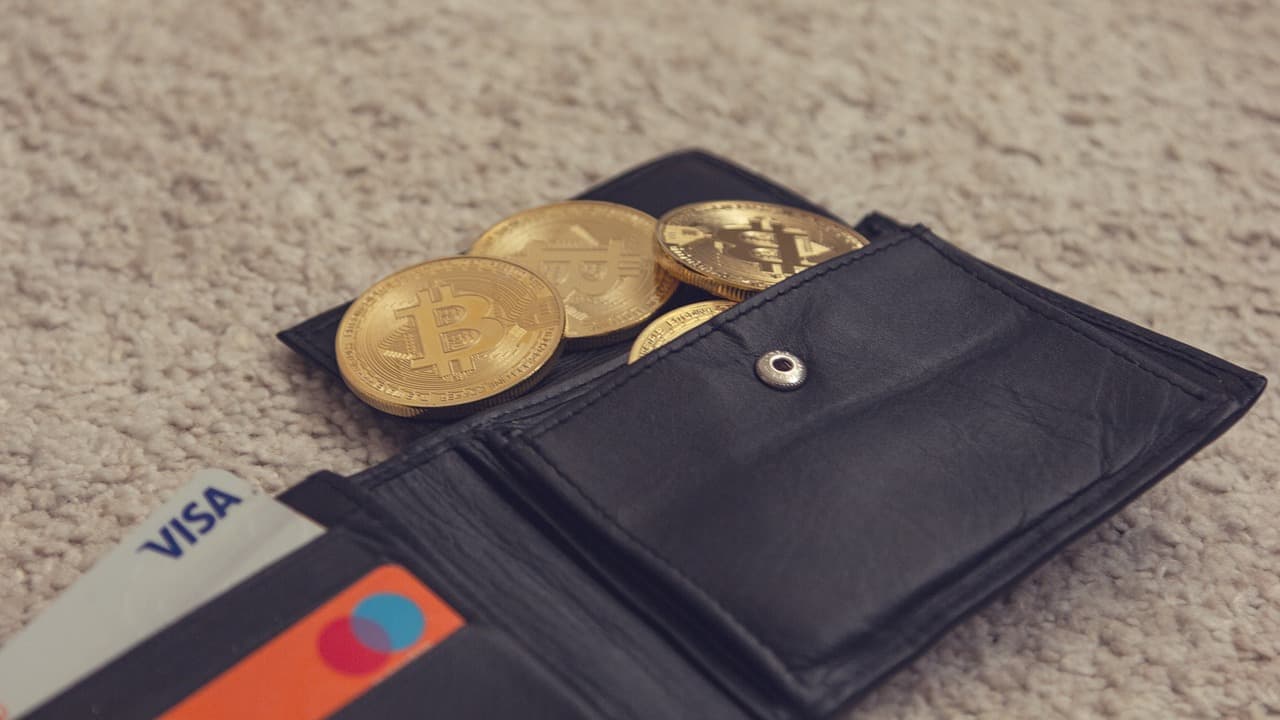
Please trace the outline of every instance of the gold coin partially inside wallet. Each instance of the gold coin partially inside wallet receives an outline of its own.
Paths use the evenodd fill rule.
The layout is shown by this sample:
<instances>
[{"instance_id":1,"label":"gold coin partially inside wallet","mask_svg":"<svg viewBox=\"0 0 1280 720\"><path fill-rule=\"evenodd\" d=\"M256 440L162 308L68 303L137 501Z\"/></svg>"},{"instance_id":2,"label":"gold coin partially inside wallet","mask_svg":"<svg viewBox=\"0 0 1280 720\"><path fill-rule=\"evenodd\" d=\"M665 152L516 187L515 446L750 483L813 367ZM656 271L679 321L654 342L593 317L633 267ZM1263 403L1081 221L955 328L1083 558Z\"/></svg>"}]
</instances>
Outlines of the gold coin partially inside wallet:
<instances>
[{"instance_id":1,"label":"gold coin partially inside wallet","mask_svg":"<svg viewBox=\"0 0 1280 720\"><path fill-rule=\"evenodd\" d=\"M728 300L708 300L679 307L657 318L642 330L633 343L629 356L628 362L633 363L645 356L735 305L736 302Z\"/></svg>"},{"instance_id":2,"label":"gold coin partially inside wallet","mask_svg":"<svg viewBox=\"0 0 1280 720\"><path fill-rule=\"evenodd\" d=\"M690 204L673 209L660 219L658 231L659 261L665 269L683 281L730 300L742 300L812 266L867 245L867 239L852 229L828 218L792 207L760 202L730 200Z\"/></svg>"},{"instance_id":3,"label":"gold coin partially inside wallet","mask_svg":"<svg viewBox=\"0 0 1280 720\"><path fill-rule=\"evenodd\" d=\"M464 256L429 261L391 274L364 292L345 313L339 325L335 346L340 374L355 395L378 410L405 417L448 418L480 410L527 392L546 374L561 351L603 346L635 337L627 361L633 363L740 301L816 264L866 245L867 239L842 224L808 211L769 203L727 200L684 205L657 219L629 206L597 201L568 201L529 209L506 218L483 233ZM722 298L677 307L649 322L674 296L681 280Z\"/></svg>"}]
</instances>

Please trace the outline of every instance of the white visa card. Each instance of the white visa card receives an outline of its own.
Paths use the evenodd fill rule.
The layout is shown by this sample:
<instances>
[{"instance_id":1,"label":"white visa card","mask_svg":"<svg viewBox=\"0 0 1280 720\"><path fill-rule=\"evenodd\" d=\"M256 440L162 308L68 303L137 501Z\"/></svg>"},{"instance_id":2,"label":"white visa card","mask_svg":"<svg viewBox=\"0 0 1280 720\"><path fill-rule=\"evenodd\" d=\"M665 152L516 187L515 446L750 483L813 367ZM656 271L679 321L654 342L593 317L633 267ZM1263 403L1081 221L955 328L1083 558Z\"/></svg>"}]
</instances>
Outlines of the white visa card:
<instances>
[{"instance_id":1,"label":"white visa card","mask_svg":"<svg viewBox=\"0 0 1280 720\"><path fill-rule=\"evenodd\" d=\"M151 635L276 560L320 536L325 529L226 471L202 470L59 597L26 628L0 648L0 720L16 720Z\"/></svg>"}]
</instances>

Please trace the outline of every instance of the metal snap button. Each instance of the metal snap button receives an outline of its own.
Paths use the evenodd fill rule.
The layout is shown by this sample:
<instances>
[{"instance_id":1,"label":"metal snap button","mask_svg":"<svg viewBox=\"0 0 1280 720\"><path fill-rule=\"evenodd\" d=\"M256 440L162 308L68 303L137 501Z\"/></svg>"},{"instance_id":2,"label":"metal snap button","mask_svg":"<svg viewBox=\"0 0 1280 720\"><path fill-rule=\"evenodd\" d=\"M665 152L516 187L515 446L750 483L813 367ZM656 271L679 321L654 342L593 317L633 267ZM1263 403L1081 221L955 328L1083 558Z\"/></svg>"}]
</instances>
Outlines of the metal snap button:
<instances>
[{"instance_id":1,"label":"metal snap button","mask_svg":"<svg viewBox=\"0 0 1280 720\"><path fill-rule=\"evenodd\" d=\"M779 350L764 353L758 360L755 366L756 372L761 381L773 388L785 391L793 390L801 386L806 381L807 373L805 365L798 357L791 353Z\"/></svg>"}]
</instances>

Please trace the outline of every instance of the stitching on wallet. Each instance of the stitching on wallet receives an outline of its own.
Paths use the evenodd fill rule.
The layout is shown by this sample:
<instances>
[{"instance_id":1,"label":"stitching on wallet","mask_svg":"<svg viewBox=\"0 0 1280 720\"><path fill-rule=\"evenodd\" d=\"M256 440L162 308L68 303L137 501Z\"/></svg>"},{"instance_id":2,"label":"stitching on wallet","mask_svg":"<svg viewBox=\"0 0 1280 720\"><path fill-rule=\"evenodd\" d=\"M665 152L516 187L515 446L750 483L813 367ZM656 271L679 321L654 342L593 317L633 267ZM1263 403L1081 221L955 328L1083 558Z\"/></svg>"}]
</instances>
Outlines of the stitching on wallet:
<instances>
[{"instance_id":1,"label":"stitching on wallet","mask_svg":"<svg viewBox=\"0 0 1280 720\"><path fill-rule=\"evenodd\" d=\"M935 245L930 232L920 237L932 250L945 260L991 289L999 293L1020 306L1053 323L1059 325L1150 375L1161 380L1198 401L1204 401L1206 398L1200 394L1185 387L1165 375L1147 367L1138 361L1088 335L1059 318L1055 318L1036 308L1035 308L979 275L975 271L952 258ZM1065 312L1055 305L1055 309ZM1041 297L1041 302L1047 302Z\"/></svg>"},{"instance_id":2,"label":"stitching on wallet","mask_svg":"<svg viewBox=\"0 0 1280 720\"><path fill-rule=\"evenodd\" d=\"M598 378L569 383L558 392L527 405L505 408L483 418L457 424L444 429L440 437L430 436L428 444L418 447L412 447L374 467L357 474L367 479L360 486L367 490L372 490L416 468L421 467L470 440L473 431L484 430L512 414L546 405ZM376 472L384 467L383 472Z\"/></svg>"},{"instance_id":3,"label":"stitching on wallet","mask_svg":"<svg viewBox=\"0 0 1280 720\"><path fill-rule=\"evenodd\" d=\"M1044 301L1054 305L1065 312L1072 314L1080 313L1086 316L1091 322L1102 325L1135 341L1152 346L1175 356L1215 377L1221 374L1231 377L1247 385L1253 385L1252 372L1224 363L1220 366L1193 354L1186 349L1177 346L1158 335L1149 336L1141 333L1138 329L1127 327L1115 320L1107 317L1095 309L1082 304L1077 307L1066 308L1061 305L1051 297L1044 294L1044 288L1039 288L1028 282L1011 279L1020 288L1035 295Z\"/></svg>"}]
</instances>

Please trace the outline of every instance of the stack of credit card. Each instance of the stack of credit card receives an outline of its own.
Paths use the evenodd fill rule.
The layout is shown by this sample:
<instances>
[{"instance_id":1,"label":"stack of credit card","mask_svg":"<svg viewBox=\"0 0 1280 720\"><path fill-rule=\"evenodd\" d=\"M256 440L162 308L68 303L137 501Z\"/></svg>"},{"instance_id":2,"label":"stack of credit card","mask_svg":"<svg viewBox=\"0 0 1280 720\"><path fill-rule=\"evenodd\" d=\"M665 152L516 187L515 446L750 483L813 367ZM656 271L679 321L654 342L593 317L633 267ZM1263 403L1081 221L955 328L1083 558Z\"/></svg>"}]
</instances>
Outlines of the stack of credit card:
<instances>
[{"instance_id":1,"label":"stack of credit card","mask_svg":"<svg viewBox=\"0 0 1280 720\"><path fill-rule=\"evenodd\" d=\"M202 470L29 625L0 649L0 719L11 720L31 716L65 717L64 711L51 711L59 697L202 606L274 562L324 535L324 527L225 471ZM245 652L218 675L176 699L158 716L173 719L248 717L322 718L331 716L464 625L463 618L404 568L384 563L336 588L319 606L282 625L284 629L260 643L244 638ZM155 669L139 666L131 672L144 680ZM199 655L203 649L195 641L184 652Z\"/></svg>"}]
</instances>

